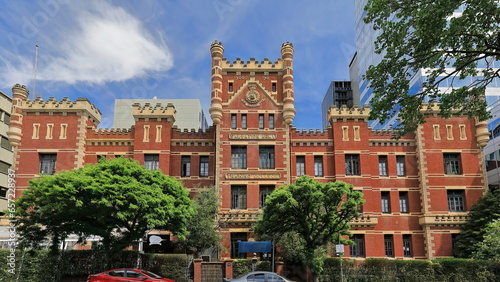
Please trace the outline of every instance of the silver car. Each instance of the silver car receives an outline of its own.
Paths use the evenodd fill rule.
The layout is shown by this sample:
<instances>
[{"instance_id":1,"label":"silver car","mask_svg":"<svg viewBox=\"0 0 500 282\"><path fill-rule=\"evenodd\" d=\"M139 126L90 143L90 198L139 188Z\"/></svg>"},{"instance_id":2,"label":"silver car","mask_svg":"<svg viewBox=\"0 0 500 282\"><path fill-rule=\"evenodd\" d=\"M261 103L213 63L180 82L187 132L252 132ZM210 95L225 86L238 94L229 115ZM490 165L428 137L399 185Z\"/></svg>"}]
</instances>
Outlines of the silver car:
<instances>
[{"instance_id":1,"label":"silver car","mask_svg":"<svg viewBox=\"0 0 500 282\"><path fill-rule=\"evenodd\" d=\"M286 279L273 272L259 271L255 271L257 272L251 272L238 278L234 279L230 279L224 278L223 281L226 282L293 282L291 281Z\"/></svg>"}]
</instances>

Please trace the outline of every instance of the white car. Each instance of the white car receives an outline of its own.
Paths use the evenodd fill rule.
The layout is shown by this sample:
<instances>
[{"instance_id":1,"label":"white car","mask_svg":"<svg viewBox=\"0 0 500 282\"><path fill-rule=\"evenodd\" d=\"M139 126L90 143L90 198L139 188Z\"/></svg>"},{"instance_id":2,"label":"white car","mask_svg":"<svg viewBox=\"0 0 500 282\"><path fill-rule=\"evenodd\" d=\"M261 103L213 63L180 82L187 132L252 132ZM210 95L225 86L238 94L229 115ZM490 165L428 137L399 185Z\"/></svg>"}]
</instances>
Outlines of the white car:
<instances>
[{"instance_id":1,"label":"white car","mask_svg":"<svg viewBox=\"0 0 500 282\"><path fill-rule=\"evenodd\" d=\"M224 278L224 282L293 282L291 281L286 279L273 272L259 271L255 271L257 272L251 272L238 278L234 279L230 279Z\"/></svg>"}]
</instances>

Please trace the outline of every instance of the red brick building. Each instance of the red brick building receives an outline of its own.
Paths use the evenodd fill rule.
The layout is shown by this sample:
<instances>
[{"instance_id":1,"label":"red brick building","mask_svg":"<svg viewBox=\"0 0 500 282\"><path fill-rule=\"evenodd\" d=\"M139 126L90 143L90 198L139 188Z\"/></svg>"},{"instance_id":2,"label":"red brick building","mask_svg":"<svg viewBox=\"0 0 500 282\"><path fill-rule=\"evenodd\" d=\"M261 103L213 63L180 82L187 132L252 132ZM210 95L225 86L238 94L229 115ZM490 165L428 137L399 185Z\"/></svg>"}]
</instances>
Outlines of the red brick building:
<instances>
[{"instance_id":1,"label":"red brick building","mask_svg":"<svg viewBox=\"0 0 500 282\"><path fill-rule=\"evenodd\" d=\"M49 174L97 162L100 156L114 157L119 155L135 159L149 168L162 170L166 174L179 179L194 195L199 187L215 185L220 192L221 204L218 219L227 252L221 257L238 256L236 241L252 240L251 224L256 220L265 198L277 187L292 183L300 175L309 175L322 182L341 180L350 183L363 192L366 202L362 208L363 215L352 222L353 239L358 245L347 250L346 257L382 257L429 259L452 256L452 241L467 217L467 212L485 191L486 177L482 149L489 139L486 124L462 116L440 119L438 106L427 107L428 119L414 135L392 140L391 132L371 130L367 125L369 108L332 107L329 112L330 127L323 131L300 131L291 125L295 116L294 101L293 46L289 42L282 45L280 58L275 62L254 60L230 62L223 57L224 48L220 42L214 42L211 47L212 62L211 117L214 125L204 132L181 130L175 127L175 109L173 105L132 105L136 125L127 130L113 129L96 129L102 114L87 99L81 98L71 102L68 98L29 101L27 88L19 85L13 86L13 107L9 137L15 149L15 163L19 190L26 188L28 180L44 173Z\"/></svg>"}]
</instances>

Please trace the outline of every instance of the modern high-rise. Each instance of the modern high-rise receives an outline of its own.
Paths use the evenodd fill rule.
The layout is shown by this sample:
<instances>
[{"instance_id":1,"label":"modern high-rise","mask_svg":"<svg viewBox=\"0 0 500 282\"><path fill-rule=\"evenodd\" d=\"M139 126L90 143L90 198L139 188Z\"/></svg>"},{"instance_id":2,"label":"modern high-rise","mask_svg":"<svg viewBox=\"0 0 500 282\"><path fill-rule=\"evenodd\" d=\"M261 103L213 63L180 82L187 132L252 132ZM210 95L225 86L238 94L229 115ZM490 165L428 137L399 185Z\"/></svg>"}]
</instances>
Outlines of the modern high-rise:
<instances>
[{"instance_id":1,"label":"modern high-rise","mask_svg":"<svg viewBox=\"0 0 500 282\"><path fill-rule=\"evenodd\" d=\"M322 128L325 128L330 125L328 118L328 112L331 106L336 105L339 109L343 105L349 108L353 107L353 105L357 105L360 101L353 101L353 94L351 86L351 81L332 81L323 99L322 104Z\"/></svg>"},{"instance_id":2,"label":"modern high-rise","mask_svg":"<svg viewBox=\"0 0 500 282\"><path fill-rule=\"evenodd\" d=\"M357 53L351 64L350 68L357 68L356 72L351 71L351 81L356 81L359 85L359 89L360 105L369 104L373 96L373 90L370 86L370 82L363 78L370 65L377 65L383 58L383 54L376 54L374 42L381 32L381 30L374 30L371 23L366 23L362 20L366 14L364 8L369 0L354 0L356 44ZM425 69L420 69L414 73L410 81L409 94L415 94L422 88L423 84L426 80ZM500 99L500 78L496 78L492 82L486 89L486 100L489 106ZM396 121L396 116L391 119L382 124L375 120L370 120L369 125L375 129L389 129ZM476 77L468 77L462 80L456 79L453 83L454 88L469 85ZM440 83L439 90L443 92L450 91L452 78L449 78ZM455 16L459 16L463 12L464 6L462 6L455 12ZM500 61L496 61L493 67L500 68ZM478 68L484 67L485 62L478 62ZM356 94L358 91L352 91Z\"/></svg>"},{"instance_id":3,"label":"modern high-rise","mask_svg":"<svg viewBox=\"0 0 500 282\"><path fill-rule=\"evenodd\" d=\"M0 144L0 215L4 213L2 212L7 209L7 203L8 179L8 171L12 164L13 158L13 151L7 136L7 132L9 128L10 120L10 115L12 103L12 98L0 91L0 139L1 137Z\"/></svg>"},{"instance_id":4,"label":"modern high-rise","mask_svg":"<svg viewBox=\"0 0 500 282\"><path fill-rule=\"evenodd\" d=\"M128 128L136 123L135 122L132 111L133 107L133 104L138 103L145 106L146 104L154 106L158 104L166 105L170 103L175 107L177 119L175 125L180 129L192 129L205 131L208 127L207 121L201 105L200 100L196 99L116 99L115 101L113 127L116 128Z\"/></svg>"}]
</instances>

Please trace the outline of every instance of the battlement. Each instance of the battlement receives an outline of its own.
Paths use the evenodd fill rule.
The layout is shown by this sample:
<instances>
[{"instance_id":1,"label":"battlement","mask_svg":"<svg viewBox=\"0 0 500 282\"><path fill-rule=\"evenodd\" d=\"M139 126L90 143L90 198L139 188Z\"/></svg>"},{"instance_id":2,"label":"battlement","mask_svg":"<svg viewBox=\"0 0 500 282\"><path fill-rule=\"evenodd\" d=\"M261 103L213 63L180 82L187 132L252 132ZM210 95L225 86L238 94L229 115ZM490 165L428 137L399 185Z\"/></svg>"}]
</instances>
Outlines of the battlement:
<instances>
[{"instance_id":1,"label":"battlement","mask_svg":"<svg viewBox=\"0 0 500 282\"><path fill-rule=\"evenodd\" d=\"M328 120L331 122L335 122L340 119L344 120L351 119L359 120L363 120L367 121L369 116L370 110L369 106L365 105L361 108L349 108L345 105L342 105L339 109L336 105L332 105L329 110L328 113Z\"/></svg>"},{"instance_id":2,"label":"battlement","mask_svg":"<svg viewBox=\"0 0 500 282\"><path fill-rule=\"evenodd\" d=\"M281 70L284 68L283 59L279 58L275 63L271 62L268 58L264 58L263 61L259 62L254 58L250 58L250 60L245 62L245 61L238 58L235 61L231 62L226 58L222 58L222 68L227 71L227 69L241 70L244 71L244 69L250 69L275 70Z\"/></svg>"},{"instance_id":3,"label":"battlement","mask_svg":"<svg viewBox=\"0 0 500 282\"><path fill-rule=\"evenodd\" d=\"M203 131L202 129L186 129L188 128L180 129L176 127L178 126L173 126L173 130L174 138L178 139L179 138L183 137L196 138L213 138L213 131L214 127L210 126L207 130Z\"/></svg>"},{"instance_id":4,"label":"battlement","mask_svg":"<svg viewBox=\"0 0 500 282\"><path fill-rule=\"evenodd\" d=\"M77 98L74 102L65 96L61 101L57 101L54 97L51 97L46 101L39 97L37 97L34 101L27 99L22 109L25 112L53 112L51 113L58 112L78 112L83 111L92 118L98 123L100 122L101 118L101 112L86 98Z\"/></svg>"},{"instance_id":5,"label":"battlement","mask_svg":"<svg viewBox=\"0 0 500 282\"><path fill-rule=\"evenodd\" d=\"M94 129L93 131L94 135L129 135L132 131L132 129L122 128L101 128L97 129Z\"/></svg>"},{"instance_id":6,"label":"battlement","mask_svg":"<svg viewBox=\"0 0 500 282\"><path fill-rule=\"evenodd\" d=\"M292 132L297 135L300 136L320 136L327 137L328 131L320 129L297 129L294 127L292 127Z\"/></svg>"},{"instance_id":7,"label":"battlement","mask_svg":"<svg viewBox=\"0 0 500 282\"><path fill-rule=\"evenodd\" d=\"M138 103L134 103L132 106L132 113L136 121L140 118L145 118L152 119L150 118L162 119L166 119L170 122L175 122L175 118L176 112L174 105L172 103L168 103L166 107L163 107L160 102L153 106L149 103L146 103L143 107Z\"/></svg>"},{"instance_id":8,"label":"battlement","mask_svg":"<svg viewBox=\"0 0 500 282\"><path fill-rule=\"evenodd\" d=\"M373 132L375 136L392 136L394 135L394 131L393 130L389 130L383 129L382 130L378 129L376 130L372 130L372 132Z\"/></svg>"}]
</instances>

